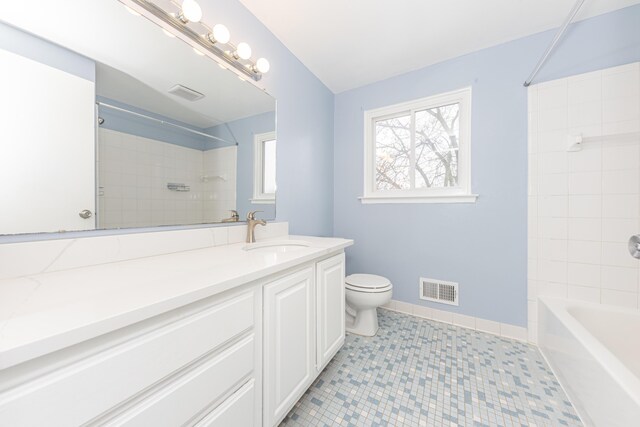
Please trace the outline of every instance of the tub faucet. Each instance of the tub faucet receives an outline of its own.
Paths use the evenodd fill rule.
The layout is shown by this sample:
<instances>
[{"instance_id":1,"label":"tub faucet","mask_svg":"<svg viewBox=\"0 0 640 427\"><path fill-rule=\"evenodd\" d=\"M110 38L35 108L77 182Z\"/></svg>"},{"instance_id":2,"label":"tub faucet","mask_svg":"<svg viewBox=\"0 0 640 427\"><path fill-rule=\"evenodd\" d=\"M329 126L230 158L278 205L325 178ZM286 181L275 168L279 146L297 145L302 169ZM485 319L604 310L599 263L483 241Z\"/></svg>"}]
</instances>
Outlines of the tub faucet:
<instances>
[{"instance_id":1,"label":"tub faucet","mask_svg":"<svg viewBox=\"0 0 640 427\"><path fill-rule=\"evenodd\" d=\"M246 243L255 243L255 233L254 233L256 225L260 225L265 226L267 221L260 219L255 219L255 213L263 211L252 211L247 214L247 234Z\"/></svg>"}]
</instances>

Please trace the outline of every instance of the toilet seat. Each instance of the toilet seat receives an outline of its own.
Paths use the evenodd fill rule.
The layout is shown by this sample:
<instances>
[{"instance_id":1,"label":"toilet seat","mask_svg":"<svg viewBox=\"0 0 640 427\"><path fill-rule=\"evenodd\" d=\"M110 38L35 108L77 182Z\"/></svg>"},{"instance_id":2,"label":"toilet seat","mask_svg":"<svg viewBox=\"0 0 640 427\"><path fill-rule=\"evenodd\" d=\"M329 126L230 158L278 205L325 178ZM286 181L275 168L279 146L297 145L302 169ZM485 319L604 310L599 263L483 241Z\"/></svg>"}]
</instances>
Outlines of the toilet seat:
<instances>
[{"instance_id":1,"label":"toilet seat","mask_svg":"<svg viewBox=\"0 0 640 427\"><path fill-rule=\"evenodd\" d=\"M392 289L392 284L386 277L370 274L353 274L345 277L345 288L356 292L373 293L386 292Z\"/></svg>"}]
</instances>

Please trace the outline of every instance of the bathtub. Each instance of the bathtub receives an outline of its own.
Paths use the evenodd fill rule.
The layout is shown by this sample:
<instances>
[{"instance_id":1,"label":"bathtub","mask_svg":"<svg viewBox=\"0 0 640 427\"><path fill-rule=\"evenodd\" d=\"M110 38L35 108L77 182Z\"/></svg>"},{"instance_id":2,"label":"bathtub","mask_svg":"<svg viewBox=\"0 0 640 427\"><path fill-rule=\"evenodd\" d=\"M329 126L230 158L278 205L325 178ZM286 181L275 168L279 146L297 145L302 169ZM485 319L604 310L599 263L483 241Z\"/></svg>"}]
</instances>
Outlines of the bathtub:
<instances>
[{"instance_id":1,"label":"bathtub","mask_svg":"<svg viewBox=\"0 0 640 427\"><path fill-rule=\"evenodd\" d=\"M640 311L596 304L540 297L538 307L538 343L541 351L559 380L584 423L588 426L640 426Z\"/></svg>"}]
</instances>

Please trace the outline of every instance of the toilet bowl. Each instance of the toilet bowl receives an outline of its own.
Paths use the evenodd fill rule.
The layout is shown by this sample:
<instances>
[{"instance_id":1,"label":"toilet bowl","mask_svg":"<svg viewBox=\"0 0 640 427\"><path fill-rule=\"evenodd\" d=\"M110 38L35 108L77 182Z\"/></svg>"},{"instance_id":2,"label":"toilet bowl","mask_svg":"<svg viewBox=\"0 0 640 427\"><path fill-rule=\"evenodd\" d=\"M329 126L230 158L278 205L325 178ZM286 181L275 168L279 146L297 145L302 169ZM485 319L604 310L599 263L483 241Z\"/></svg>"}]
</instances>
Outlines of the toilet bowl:
<instances>
[{"instance_id":1,"label":"toilet bowl","mask_svg":"<svg viewBox=\"0 0 640 427\"><path fill-rule=\"evenodd\" d=\"M346 330L351 333L366 336L373 336L377 333L378 329L377 307L387 304L392 299L392 285L388 279L381 276L369 274L353 274L345 277L346 311Z\"/></svg>"}]
</instances>

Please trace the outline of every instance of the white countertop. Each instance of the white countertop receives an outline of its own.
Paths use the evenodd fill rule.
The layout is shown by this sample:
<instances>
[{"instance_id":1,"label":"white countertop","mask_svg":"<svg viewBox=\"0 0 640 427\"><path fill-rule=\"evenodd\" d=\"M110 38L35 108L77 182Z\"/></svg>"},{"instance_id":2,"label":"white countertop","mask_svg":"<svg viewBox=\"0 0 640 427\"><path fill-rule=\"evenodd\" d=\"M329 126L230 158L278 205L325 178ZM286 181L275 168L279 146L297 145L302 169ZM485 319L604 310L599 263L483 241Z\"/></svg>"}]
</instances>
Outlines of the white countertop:
<instances>
[{"instance_id":1,"label":"white countertop","mask_svg":"<svg viewBox=\"0 0 640 427\"><path fill-rule=\"evenodd\" d=\"M0 280L0 370L106 333L295 266L352 245L353 241L348 239L299 236L285 236L273 240L304 240L311 245L289 253L268 253L242 250L246 243L225 245L73 269Z\"/></svg>"}]
</instances>

